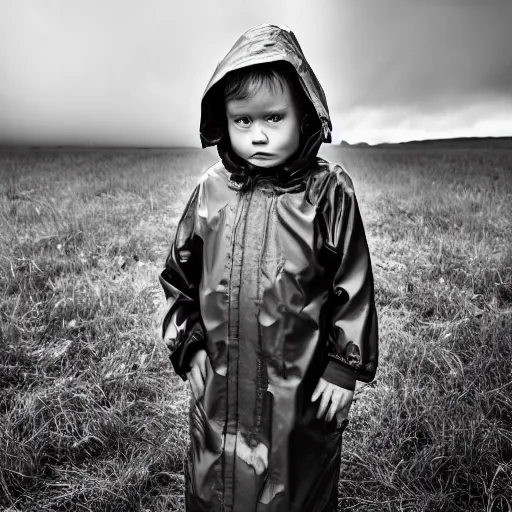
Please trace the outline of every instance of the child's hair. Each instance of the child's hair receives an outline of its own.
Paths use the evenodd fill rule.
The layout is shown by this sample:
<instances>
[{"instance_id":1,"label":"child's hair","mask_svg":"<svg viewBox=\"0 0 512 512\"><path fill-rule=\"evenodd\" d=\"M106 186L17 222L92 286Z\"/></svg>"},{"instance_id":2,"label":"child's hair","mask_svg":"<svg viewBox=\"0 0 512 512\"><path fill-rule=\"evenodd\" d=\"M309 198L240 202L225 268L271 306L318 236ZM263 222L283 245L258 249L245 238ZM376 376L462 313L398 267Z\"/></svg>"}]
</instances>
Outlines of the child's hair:
<instances>
[{"instance_id":1,"label":"child's hair","mask_svg":"<svg viewBox=\"0 0 512 512\"><path fill-rule=\"evenodd\" d=\"M216 145L224 140L227 135L227 129L225 107L225 103L232 100L241 100L250 98L262 85L268 86L272 92L284 89L284 83L288 84L300 117L304 121L302 134L306 135L319 128L320 123L314 107L301 86L298 76L291 64L285 61L276 61L268 63L258 64L231 71L217 84L208 92L210 96L206 103L205 122L201 129L203 136Z\"/></svg>"},{"instance_id":2,"label":"child's hair","mask_svg":"<svg viewBox=\"0 0 512 512\"><path fill-rule=\"evenodd\" d=\"M262 86L266 86L274 93L278 90L283 91L285 82L290 88L293 99L299 111L299 114L303 114L308 101L300 84L296 73L290 64L284 61L276 61L270 63L255 65L235 70L227 74L223 82L223 86L224 102L248 99Z\"/></svg>"}]
</instances>

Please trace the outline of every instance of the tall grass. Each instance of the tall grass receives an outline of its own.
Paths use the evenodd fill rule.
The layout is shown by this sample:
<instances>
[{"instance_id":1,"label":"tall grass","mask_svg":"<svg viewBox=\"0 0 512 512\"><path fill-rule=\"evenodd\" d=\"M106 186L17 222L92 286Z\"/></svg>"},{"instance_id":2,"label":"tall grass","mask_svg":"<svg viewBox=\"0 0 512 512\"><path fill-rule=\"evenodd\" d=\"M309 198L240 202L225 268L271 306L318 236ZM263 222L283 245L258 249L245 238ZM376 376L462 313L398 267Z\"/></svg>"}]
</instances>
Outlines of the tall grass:
<instances>
[{"instance_id":1,"label":"tall grass","mask_svg":"<svg viewBox=\"0 0 512 512\"><path fill-rule=\"evenodd\" d=\"M363 151L348 150L339 156L356 180L373 257L382 341L381 365L375 382L358 390L350 427L344 441L343 466L340 487L342 510L384 511L506 511L512 508L512 258L512 151L432 150L369 150Z\"/></svg>"},{"instance_id":2,"label":"tall grass","mask_svg":"<svg viewBox=\"0 0 512 512\"><path fill-rule=\"evenodd\" d=\"M153 510L179 509L181 484L181 457L186 438L185 404L187 391L170 372L167 356L156 335L157 313L162 301L157 275L170 242L173 229L192 182L205 166L206 155L180 150L171 154L157 153L1 155L2 187L0 194L0 284L1 352L0 379L0 506L22 511L85 510L140 510L147 505Z\"/></svg>"},{"instance_id":3,"label":"tall grass","mask_svg":"<svg viewBox=\"0 0 512 512\"><path fill-rule=\"evenodd\" d=\"M0 154L0 507L11 512L183 510L183 456L187 441L187 388L171 371L165 347L158 338L157 325L164 297L157 281L179 215L199 173L216 158L211 152L178 150L166 151ZM381 336L381 362L375 382L358 388L344 440L339 502L344 510L379 511L507 511L511 502L512 392L512 253L510 247L512 211L512 150L365 150L328 148L323 153L345 164L355 181L373 257Z\"/></svg>"}]
</instances>

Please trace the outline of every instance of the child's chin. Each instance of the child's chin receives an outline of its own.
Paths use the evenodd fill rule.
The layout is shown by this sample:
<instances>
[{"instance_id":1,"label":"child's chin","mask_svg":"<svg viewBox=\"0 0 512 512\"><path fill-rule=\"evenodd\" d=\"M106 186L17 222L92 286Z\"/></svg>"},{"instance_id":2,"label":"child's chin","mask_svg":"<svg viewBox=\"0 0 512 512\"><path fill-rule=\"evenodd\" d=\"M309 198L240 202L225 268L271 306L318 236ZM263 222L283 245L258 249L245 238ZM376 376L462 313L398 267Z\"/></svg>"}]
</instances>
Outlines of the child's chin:
<instances>
[{"instance_id":1,"label":"child's chin","mask_svg":"<svg viewBox=\"0 0 512 512\"><path fill-rule=\"evenodd\" d=\"M268 169L276 166L277 164L273 162L263 162L260 160L250 160L250 163L257 167Z\"/></svg>"},{"instance_id":2,"label":"child's chin","mask_svg":"<svg viewBox=\"0 0 512 512\"><path fill-rule=\"evenodd\" d=\"M253 165L259 167L263 168L268 169L281 165L286 160L280 159L273 159L269 160L261 159L253 158L255 159L249 158L251 159L246 160Z\"/></svg>"}]
</instances>

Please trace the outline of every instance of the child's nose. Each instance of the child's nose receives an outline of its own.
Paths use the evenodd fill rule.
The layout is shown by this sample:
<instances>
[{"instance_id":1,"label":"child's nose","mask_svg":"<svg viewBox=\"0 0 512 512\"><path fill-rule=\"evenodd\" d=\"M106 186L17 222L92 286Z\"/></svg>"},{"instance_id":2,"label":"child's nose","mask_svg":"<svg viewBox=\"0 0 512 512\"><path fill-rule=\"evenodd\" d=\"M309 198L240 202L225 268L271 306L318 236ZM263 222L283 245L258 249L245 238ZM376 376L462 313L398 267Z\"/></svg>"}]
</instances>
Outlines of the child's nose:
<instances>
[{"instance_id":1,"label":"child's nose","mask_svg":"<svg viewBox=\"0 0 512 512\"><path fill-rule=\"evenodd\" d=\"M262 127L257 124L255 124L252 134L252 143L255 144L264 144L268 143L268 138L265 132Z\"/></svg>"}]
</instances>

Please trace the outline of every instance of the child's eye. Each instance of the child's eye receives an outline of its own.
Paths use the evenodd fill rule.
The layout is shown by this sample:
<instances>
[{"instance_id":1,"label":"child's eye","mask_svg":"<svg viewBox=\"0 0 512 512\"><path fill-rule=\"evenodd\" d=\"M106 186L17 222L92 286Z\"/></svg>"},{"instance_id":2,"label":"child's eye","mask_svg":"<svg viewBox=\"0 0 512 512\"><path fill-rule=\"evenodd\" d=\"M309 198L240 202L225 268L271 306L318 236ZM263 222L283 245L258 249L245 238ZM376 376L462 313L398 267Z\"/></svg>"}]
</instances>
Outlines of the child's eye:
<instances>
[{"instance_id":1,"label":"child's eye","mask_svg":"<svg viewBox=\"0 0 512 512\"><path fill-rule=\"evenodd\" d=\"M270 116L269 116L268 120L273 123L276 123L282 120L283 119L283 115L281 114L275 114Z\"/></svg>"},{"instance_id":2,"label":"child's eye","mask_svg":"<svg viewBox=\"0 0 512 512\"><path fill-rule=\"evenodd\" d=\"M235 123L242 126L247 126L250 124L250 120L246 117L242 117L235 119Z\"/></svg>"}]
</instances>

